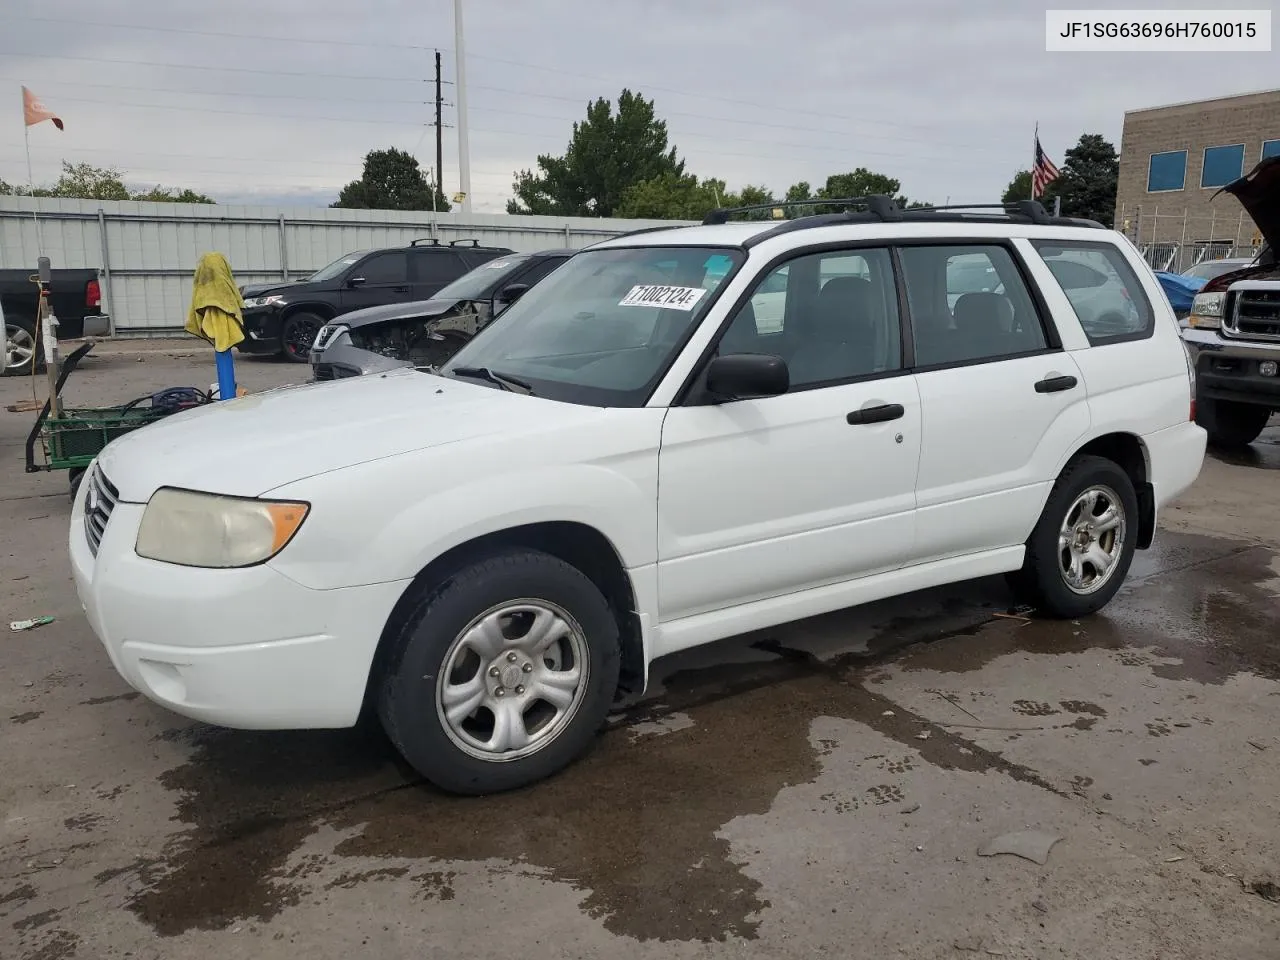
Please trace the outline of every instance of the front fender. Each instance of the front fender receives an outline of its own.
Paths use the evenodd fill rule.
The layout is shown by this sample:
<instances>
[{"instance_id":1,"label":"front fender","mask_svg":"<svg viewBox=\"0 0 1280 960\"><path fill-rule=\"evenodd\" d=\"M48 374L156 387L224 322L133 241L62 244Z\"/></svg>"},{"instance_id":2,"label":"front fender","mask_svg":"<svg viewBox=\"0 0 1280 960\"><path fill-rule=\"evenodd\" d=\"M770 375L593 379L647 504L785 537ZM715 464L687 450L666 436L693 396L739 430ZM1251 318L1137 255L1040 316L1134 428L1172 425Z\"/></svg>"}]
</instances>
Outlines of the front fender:
<instances>
[{"instance_id":1,"label":"front fender","mask_svg":"<svg viewBox=\"0 0 1280 960\"><path fill-rule=\"evenodd\" d=\"M576 522L595 528L613 544L625 567L632 569L656 563L657 455L661 424L661 411L629 411L645 421L643 431L621 430L609 435L607 422L592 432L612 450L587 462L529 462L547 454L549 438L526 438L516 443L456 444L359 465L290 484L273 492L273 496L310 501L313 510L293 541L271 563L278 571L315 590L411 579L436 557L477 537L528 524L553 521Z\"/></svg>"}]
</instances>

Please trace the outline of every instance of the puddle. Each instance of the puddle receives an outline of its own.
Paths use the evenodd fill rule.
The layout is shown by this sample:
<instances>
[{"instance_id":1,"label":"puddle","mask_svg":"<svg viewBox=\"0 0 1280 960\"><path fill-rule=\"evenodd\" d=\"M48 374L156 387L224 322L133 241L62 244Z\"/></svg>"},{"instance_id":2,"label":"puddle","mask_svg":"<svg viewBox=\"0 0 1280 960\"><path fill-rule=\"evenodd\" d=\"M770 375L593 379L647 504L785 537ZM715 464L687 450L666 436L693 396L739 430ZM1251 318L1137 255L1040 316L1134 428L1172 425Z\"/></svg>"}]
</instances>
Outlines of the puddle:
<instances>
[{"instance_id":1,"label":"puddle","mask_svg":"<svg viewBox=\"0 0 1280 960\"><path fill-rule=\"evenodd\" d=\"M161 860L136 864L130 910L162 936L271 918L290 905L318 898L315 874L329 865L326 857L287 868L298 847L323 823L348 835L335 849L333 890L381 882L418 883L436 901L454 900L453 875L431 871L432 863L503 861L583 892L583 910L615 935L644 940L711 942L754 938L768 901L718 830L736 817L768 813L783 788L814 781L833 745L812 742L812 721L823 716L854 721L902 745L909 756L942 769L995 774L1067 797L1080 785L1059 784L964 739L960 724L935 725L875 692L877 664L891 642L875 635L854 654L831 657L787 644L786 629L752 641L748 656L661 677L662 698L629 709L581 762L531 789L493 797L457 798L438 794L408 773L379 733L365 730L271 735L198 728L173 736L191 743L191 760L161 779L178 797L178 819L189 829L172 839ZM889 654L902 669L967 673L1009 653L1052 654L1102 649L1132 655L1147 647L1174 666L1133 655L1133 663L1160 675L1212 683L1244 671L1280 679L1280 623L1268 551L1223 540L1167 534L1105 615L1075 622L991 618L998 605L943 608L944 616L886 614L886 610L937 610L918 600L863 610L860 630L875 622L896 641L916 644ZM1087 729L1108 713L1093 702L1025 702L1019 711L1028 725ZM344 857L364 858L359 872L341 870ZM413 875L404 859L424 862Z\"/></svg>"}]
</instances>

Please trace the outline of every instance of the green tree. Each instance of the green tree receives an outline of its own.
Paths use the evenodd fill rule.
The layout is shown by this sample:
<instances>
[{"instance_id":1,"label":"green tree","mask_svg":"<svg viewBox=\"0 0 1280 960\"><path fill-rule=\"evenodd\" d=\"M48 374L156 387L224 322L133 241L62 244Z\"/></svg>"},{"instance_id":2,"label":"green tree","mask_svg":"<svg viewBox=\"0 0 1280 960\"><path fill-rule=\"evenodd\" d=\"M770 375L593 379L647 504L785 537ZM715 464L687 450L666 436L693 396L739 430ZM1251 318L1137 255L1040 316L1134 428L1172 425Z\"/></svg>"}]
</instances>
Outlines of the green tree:
<instances>
[{"instance_id":1,"label":"green tree","mask_svg":"<svg viewBox=\"0 0 1280 960\"><path fill-rule=\"evenodd\" d=\"M1003 193L1001 199L1001 203L1006 205L1019 201L1031 199L1032 179L1030 170L1020 170L1013 177Z\"/></svg>"},{"instance_id":2,"label":"green tree","mask_svg":"<svg viewBox=\"0 0 1280 960\"><path fill-rule=\"evenodd\" d=\"M506 205L509 214L610 217L617 214L629 189L647 181L661 181L683 193L697 186L681 179L685 174L684 165L668 142L667 124L655 116L654 102L625 88L619 95L616 114L610 101L600 97L588 105L585 121L575 123L564 156L538 155L537 172L527 169L516 173L513 185L514 198ZM646 209L656 195L646 192Z\"/></svg>"},{"instance_id":3,"label":"green tree","mask_svg":"<svg viewBox=\"0 0 1280 960\"><path fill-rule=\"evenodd\" d=\"M882 195L892 197L900 208L914 208L928 206L924 203L910 201L900 194L901 184L899 180L859 167L851 172L829 175L824 186L818 189L813 199L833 199L862 197L872 195ZM832 206L820 205L812 208L813 212L837 212L843 208L838 205ZM809 184L797 184L793 189ZM807 199L800 196L793 199Z\"/></svg>"},{"instance_id":4,"label":"green tree","mask_svg":"<svg viewBox=\"0 0 1280 960\"><path fill-rule=\"evenodd\" d=\"M434 193L434 209L445 213L451 207L436 184L434 190L413 155L396 148L370 151L365 157L362 177L343 186L338 198L330 207L391 210L432 210Z\"/></svg>"},{"instance_id":5,"label":"green tree","mask_svg":"<svg viewBox=\"0 0 1280 960\"><path fill-rule=\"evenodd\" d=\"M187 188L178 191L174 189L156 185L149 190L136 192L131 195L130 199L137 201L212 204L217 203L211 198Z\"/></svg>"},{"instance_id":6,"label":"green tree","mask_svg":"<svg viewBox=\"0 0 1280 960\"><path fill-rule=\"evenodd\" d=\"M1119 164L1118 155L1113 145L1097 134L1083 134L1076 145L1065 153L1059 178L1049 184L1047 190L1062 198L1061 211L1063 215L1094 220L1106 224L1114 222Z\"/></svg>"},{"instance_id":7,"label":"green tree","mask_svg":"<svg viewBox=\"0 0 1280 960\"><path fill-rule=\"evenodd\" d=\"M37 187L34 191L20 190L21 194L30 193L35 196L105 200L129 200L130 196L123 182L123 174L115 168L100 168L87 163L72 164L64 160L61 165L63 172L52 188Z\"/></svg>"}]
</instances>

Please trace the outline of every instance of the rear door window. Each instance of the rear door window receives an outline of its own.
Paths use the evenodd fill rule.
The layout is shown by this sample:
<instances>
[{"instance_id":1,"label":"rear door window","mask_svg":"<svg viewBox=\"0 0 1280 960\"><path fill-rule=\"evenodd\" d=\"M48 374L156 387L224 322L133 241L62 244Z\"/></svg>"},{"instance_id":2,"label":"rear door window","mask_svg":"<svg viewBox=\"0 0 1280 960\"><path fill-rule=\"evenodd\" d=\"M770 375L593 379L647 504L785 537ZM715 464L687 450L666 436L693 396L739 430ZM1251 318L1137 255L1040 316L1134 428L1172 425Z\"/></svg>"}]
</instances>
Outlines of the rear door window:
<instances>
[{"instance_id":1,"label":"rear door window","mask_svg":"<svg viewBox=\"0 0 1280 960\"><path fill-rule=\"evenodd\" d=\"M467 269L461 257L455 253L446 251L416 252L414 256L416 274L415 281L421 283L445 284L461 276Z\"/></svg>"},{"instance_id":2,"label":"rear door window","mask_svg":"<svg viewBox=\"0 0 1280 960\"><path fill-rule=\"evenodd\" d=\"M1137 276L1120 250L1111 244L1081 241L1063 242L1033 241L1033 245L1044 260L1070 302L1091 344L1095 346L1150 337L1154 329L1154 310Z\"/></svg>"}]
</instances>

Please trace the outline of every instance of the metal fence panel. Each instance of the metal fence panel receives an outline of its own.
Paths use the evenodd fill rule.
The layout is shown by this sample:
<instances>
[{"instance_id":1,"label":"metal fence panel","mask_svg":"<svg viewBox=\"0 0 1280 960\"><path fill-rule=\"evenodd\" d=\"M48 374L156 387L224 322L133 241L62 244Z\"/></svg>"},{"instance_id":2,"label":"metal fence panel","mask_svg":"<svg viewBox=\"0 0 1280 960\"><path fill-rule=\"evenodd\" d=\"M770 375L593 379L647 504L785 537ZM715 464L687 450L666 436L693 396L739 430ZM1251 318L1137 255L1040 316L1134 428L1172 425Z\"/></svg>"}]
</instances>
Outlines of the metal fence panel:
<instances>
[{"instance_id":1,"label":"metal fence panel","mask_svg":"<svg viewBox=\"0 0 1280 960\"><path fill-rule=\"evenodd\" d=\"M117 334L149 335L181 328L189 302L192 272L201 254L212 250L226 254L241 284L302 278L350 251L406 244L417 238L476 239L482 244L529 252L554 247L580 248L621 233L650 226L679 226L688 221L665 221L547 217L315 208L203 205L17 197L0 197L0 268L35 268L38 256L49 255L55 268L99 268L104 274L104 305L109 307Z\"/></svg>"}]
</instances>

